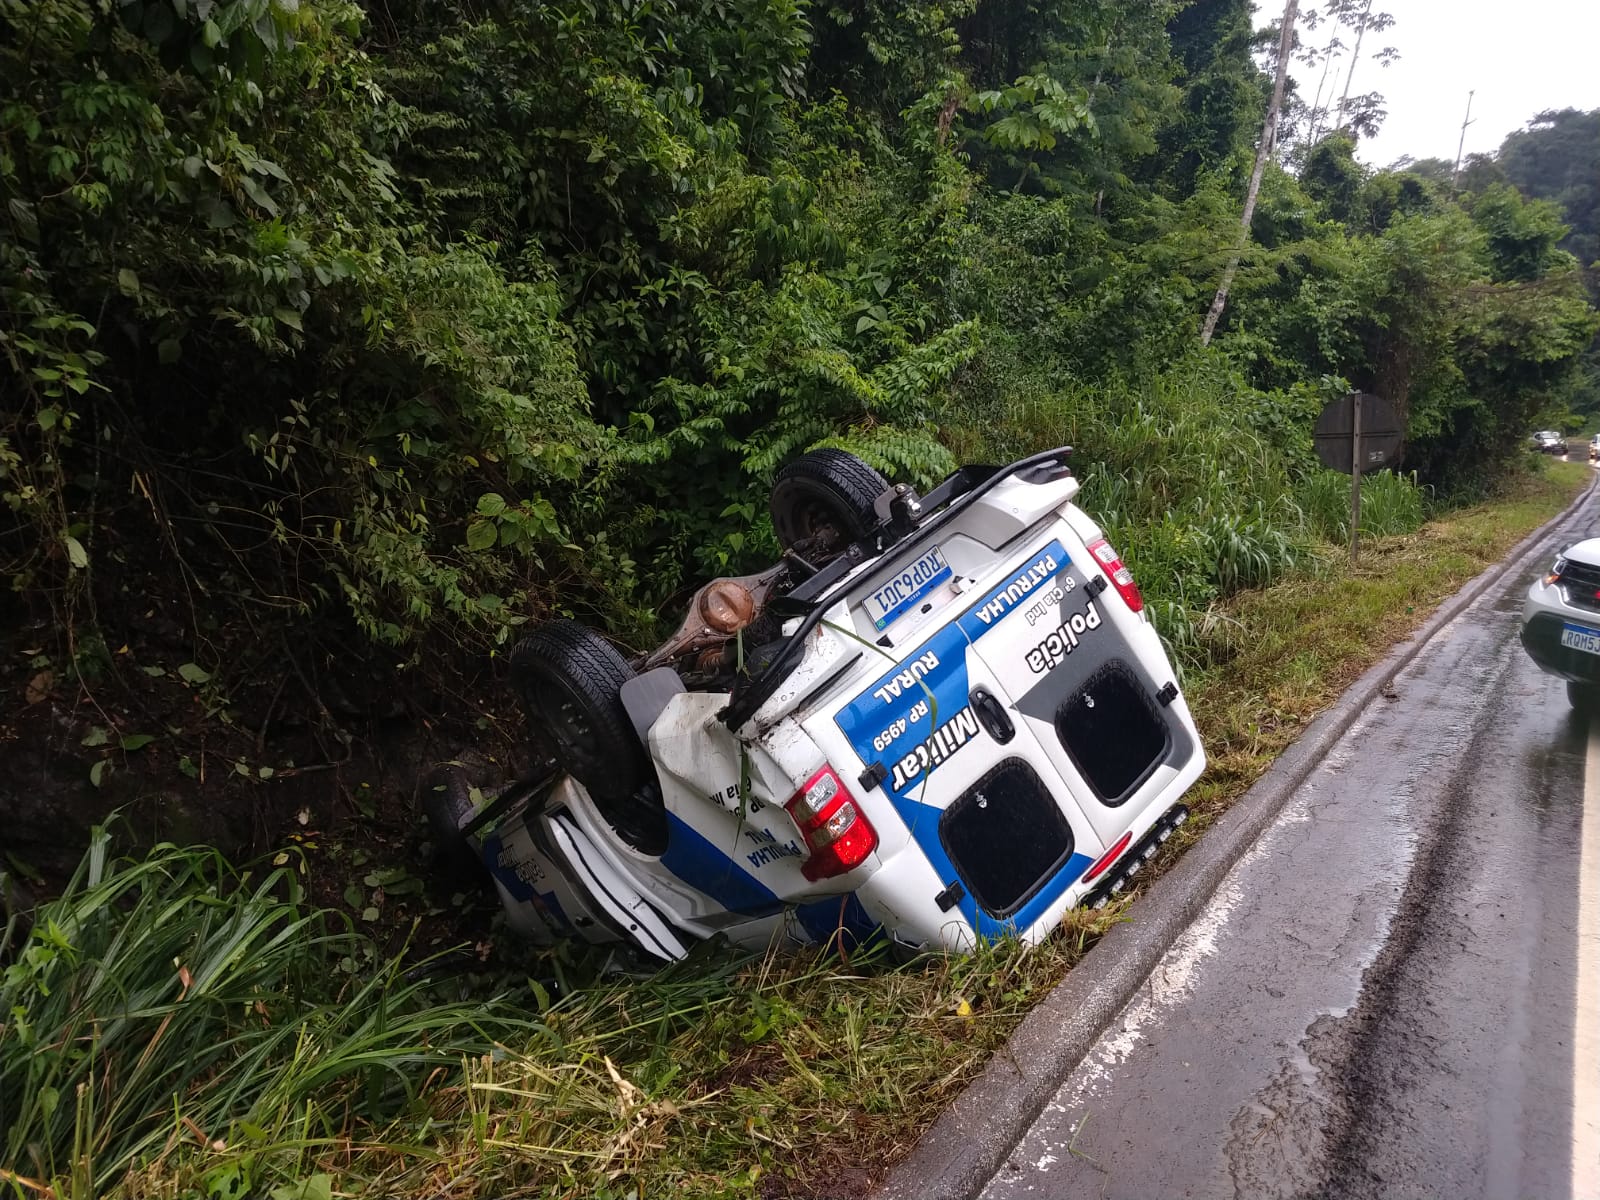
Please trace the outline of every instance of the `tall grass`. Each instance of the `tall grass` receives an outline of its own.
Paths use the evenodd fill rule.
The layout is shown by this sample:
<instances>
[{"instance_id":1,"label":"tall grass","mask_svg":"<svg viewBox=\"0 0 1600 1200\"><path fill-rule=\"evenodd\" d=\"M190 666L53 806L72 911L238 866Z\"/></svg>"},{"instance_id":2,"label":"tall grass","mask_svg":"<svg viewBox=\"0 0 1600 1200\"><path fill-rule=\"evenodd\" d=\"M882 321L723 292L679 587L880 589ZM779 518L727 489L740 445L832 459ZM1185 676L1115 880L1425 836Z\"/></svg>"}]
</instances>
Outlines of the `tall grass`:
<instances>
[{"instance_id":1,"label":"tall grass","mask_svg":"<svg viewBox=\"0 0 1600 1200\"><path fill-rule=\"evenodd\" d=\"M211 851L160 847L142 861L112 861L101 836L64 895L39 909L33 932L0 984L0 1197L212 1197L218 1200L435 1197L691 1195L815 1195L875 1165L862 1151L904 1145L968 1080L1026 1011L1118 916L1109 912L1071 914L1068 934L1028 953L1006 941L965 956L931 956L899 968L872 953L757 956L709 943L649 979L615 979L582 949L558 948L538 963L551 985L525 982L468 1001L389 963L353 974L369 944L335 916L299 903L292 862L255 874L233 869Z\"/></svg>"},{"instance_id":2,"label":"tall grass","mask_svg":"<svg viewBox=\"0 0 1600 1200\"><path fill-rule=\"evenodd\" d=\"M1361 485L1360 530L1363 536L1394 536L1413 532L1421 527L1426 517L1426 490L1417 483L1416 475L1385 471L1363 475ZM1336 543L1349 541L1351 477L1324 469L1308 476L1299 487L1298 495L1311 527L1323 538Z\"/></svg>"},{"instance_id":3,"label":"tall grass","mask_svg":"<svg viewBox=\"0 0 1600 1200\"><path fill-rule=\"evenodd\" d=\"M951 434L966 458L990 461L1068 441L1074 448L1074 467L1083 483L1080 504L1107 530L1141 584L1159 628L1182 665L1203 665L1208 615L1218 601L1242 589L1267 586L1310 561L1314 538L1293 486L1292 454L1259 431L1262 397L1246 388L1217 355L1200 355L1148 377L1138 385L1112 384L1090 389L1067 384L1046 395L1031 387L1028 401L1005 410L998 421L973 411Z\"/></svg>"},{"instance_id":4,"label":"tall grass","mask_svg":"<svg viewBox=\"0 0 1600 1200\"><path fill-rule=\"evenodd\" d=\"M1349 477L1315 467L1307 430L1321 399L1309 391L1263 394L1247 386L1221 355L1200 352L1146 375L1137 385L1114 381L1091 389L1008 365L1003 380L988 380L986 407L958 408L945 434L968 461L997 461L1065 442L1074 446L1074 466L1083 484L1079 502L1107 530L1140 583L1156 625L1183 673L1203 670L1237 649L1223 602L1241 591L1265 587L1317 563L1330 542L1341 545L1349 539ZM1386 471L1363 476L1361 533L1371 538L1417 531L1427 516L1428 495L1413 476Z\"/></svg>"},{"instance_id":5,"label":"tall grass","mask_svg":"<svg viewBox=\"0 0 1600 1200\"><path fill-rule=\"evenodd\" d=\"M424 980L403 975L397 959L360 978L352 973L371 947L333 913L303 906L294 868L288 860L258 876L235 870L214 850L162 846L140 861L114 861L102 829L61 897L41 907L25 942L0 977L0 1179L28 1178L74 1198L102 1195L131 1172L147 1170L189 1149L245 1151L257 1175L275 1181L294 1178L319 1145L349 1142L349 1126L392 1138L399 1118L425 1110L432 1094L460 1074L463 1057L488 1054L512 1036L524 1043L545 1032L540 1023L498 1001L436 1004ZM18 933L14 921L1 945Z\"/></svg>"}]
</instances>

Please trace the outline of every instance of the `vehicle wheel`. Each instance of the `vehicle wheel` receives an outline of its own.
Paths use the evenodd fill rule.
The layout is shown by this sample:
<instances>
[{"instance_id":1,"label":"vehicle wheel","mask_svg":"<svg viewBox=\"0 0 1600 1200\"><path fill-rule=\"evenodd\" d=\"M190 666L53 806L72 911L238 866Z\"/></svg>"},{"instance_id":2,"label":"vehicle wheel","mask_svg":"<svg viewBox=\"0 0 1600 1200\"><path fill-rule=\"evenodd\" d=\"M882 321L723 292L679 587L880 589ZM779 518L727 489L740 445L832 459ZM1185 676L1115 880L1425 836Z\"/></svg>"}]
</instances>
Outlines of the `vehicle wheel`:
<instances>
[{"instance_id":1,"label":"vehicle wheel","mask_svg":"<svg viewBox=\"0 0 1600 1200\"><path fill-rule=\"evenodd\" d=\"M471 790L487 788L492 782L496 770L486 757L475 749L467 749L452 759L437 765L424 776L419 786L420 805L433 835L436 866L452 879L462 878L482 868L482 864L470 842L461 831L475 813Z\"/></svg>"},{"instance_id":2,"label":"vehicle wheel","mask_svg":"<svg viewBox=\"0 0 1600 1200\"><path fill-rule=\"evenodd\" d=\"M620 654L602 637L575 621L555 620L538 626L515 646L511 655L512 680L533 726L536 739L549 745L559 765L597 798L629 796L640 789L647 779L645 753L620 699L620 688L634 674Z\"/></svg>"},{"instance_id":3,"label":"vehicle wheel","mask_svg":"<svg viewBox=\"0 0 1600 1200\"><path fill-rule=\"evenodd\" d=\"M1570 681L1566 684L1568 700L1573 709L1583 713L1592 713L1600 711L1600 685Z\"/></svg>"},{"instance_id":4,"label":"vehicle wheel","mask_svg":"<svg viewBox=\"0 0 1600 1200\"><path fill-rule=\"evenodd\" d=\"M777 472L768 501L779 546L787 550L805 543L834 552L862 537L877 524L872 504L890 486L880 473L854 455L835 449L818 449L787 463Z\"/></svg>"},{"instance_id":5,"label":"vehicle wheel","mask_svg":"<svg viewBox=\"0 0 1600 1200\"><path fill-rule=\"evenodd\" d=\"M9 872L0 868L0 966L9 963L23 948L32 930L37 901L31 892Z\"/></svg>"}]
</instances>

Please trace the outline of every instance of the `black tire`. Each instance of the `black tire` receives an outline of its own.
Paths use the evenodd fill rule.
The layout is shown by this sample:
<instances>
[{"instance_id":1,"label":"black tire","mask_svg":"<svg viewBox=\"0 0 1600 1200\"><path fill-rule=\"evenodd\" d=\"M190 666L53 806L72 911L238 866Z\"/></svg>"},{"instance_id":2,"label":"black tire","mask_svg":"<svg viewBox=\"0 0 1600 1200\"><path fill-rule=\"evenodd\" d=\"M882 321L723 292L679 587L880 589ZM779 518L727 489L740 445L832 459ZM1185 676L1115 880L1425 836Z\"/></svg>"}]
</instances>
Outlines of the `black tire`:
<instances>
[{"instance_id":1,"label":"black tire","mask_svg":"<svg viewBox=\"0 0 1600 1200\"><path fill-rule=\"evenodd\" d=\"M0 869L0 967L6 966L22 951L32 930L37 901L29 889L5 869Z\"/></svg>"},{"instance_id":2,"label":"black tire","mask_svg":"<svg viewBox=\"0 0 1600 1200\"><path fill-rule=\"evenodd\" d=\"M474 788L487 789L495 780L496 770L484 754L468 748L452 759L437 765L424 776L419 786L420 806L429 826L435 848L435 867L453 881L475 875L483 870L483 865L469 839L460 832L476 813L471 793Z\"/></svg>"},{"instance_id":3,"label":"black tire","mask_svg":"<svg viewBox=\"0 0 1600 1200\"><path fill-rule=\"evenodd\" d=\"M1600 685L1568 681L1566 687L1568 699L1572 708L1581 713L1591 713L1600 712Z\"/></svg>"},{"instance_id":4,"label":"black tire","mask_svg":"<svg viewBox=\"0 0 1600 1200\"><path fill-rule=\"evenodd\" d=\"M805 543L835 553L864 536L876 525L873 503L890 486L880 473L855 456L836 449L818 449L793 460L778 471L771 490L769 504L776 536L784 551Z\"/></svg>"},{"instance_id":5,"label":"black tire","mask_svg":"<svg viewBox=\"0 0 1600 1200\"><path fill-rule=\"evenodd\" d=\"M560 767L577 779L597 802L625 799L640 791L650 779L646 754L620 699L620 689L634 674L622 656L602 637L575 621L555 620L538 626L517 644L511 655L511 676L540 745L548 745Z\"/></svg>"}]
</instances>

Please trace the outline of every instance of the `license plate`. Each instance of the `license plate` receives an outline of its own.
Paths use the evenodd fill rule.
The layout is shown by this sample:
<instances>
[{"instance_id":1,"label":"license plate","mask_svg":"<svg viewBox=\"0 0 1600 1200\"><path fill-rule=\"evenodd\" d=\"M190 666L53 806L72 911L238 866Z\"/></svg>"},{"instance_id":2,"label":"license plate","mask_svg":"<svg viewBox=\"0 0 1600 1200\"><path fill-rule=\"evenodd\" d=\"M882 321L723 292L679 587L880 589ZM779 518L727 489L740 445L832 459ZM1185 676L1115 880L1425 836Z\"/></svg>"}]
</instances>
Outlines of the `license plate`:
<instances>
[{"instance_id":1,"label":"license plate","mask_svg":"<svg viewBox=\"0 0 1600 1200\"><path fill-rule=\"evenodd\" d=\"M1595 655L1600 655L1600 631L1573 624L1564 624L1560 640L1560 645Z\"/></svg>"},{"instance_id":2,"label":"license plate","mask_svg":"<svg viewBox=\"0 0 1600 1200\"><path fill-rule=\"evenodd\" d=\"M863 604L875 628L881 630L912 607L932 590L952 578L952 571L945 561L941 548L936 545L865 597Z\"/></svg>"}]
</instances>

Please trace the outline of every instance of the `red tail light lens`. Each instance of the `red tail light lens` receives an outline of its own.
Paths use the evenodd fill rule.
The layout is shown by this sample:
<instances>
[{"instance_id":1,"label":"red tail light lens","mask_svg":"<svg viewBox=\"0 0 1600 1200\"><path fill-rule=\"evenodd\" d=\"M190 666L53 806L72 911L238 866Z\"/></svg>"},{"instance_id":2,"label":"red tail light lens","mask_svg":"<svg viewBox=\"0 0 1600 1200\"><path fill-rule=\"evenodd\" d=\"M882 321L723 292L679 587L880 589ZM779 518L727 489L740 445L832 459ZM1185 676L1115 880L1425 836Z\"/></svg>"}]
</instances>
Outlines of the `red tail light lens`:
<instances>
[{"instance_id":1,"label":"red tail light lens","mask_svg":"<svg viewBox=\"0 0 1600 1200\"><path fill-rule=\"evenodd\" d=\"M1089 544L1088 551L1106 572L1117 591L1132 612L1141 613L1144 605L1142 595L1130 571L1121 561L1116 550L1103 537Z\"/></svg>"},{"instance_id":2,"label":"red tail light lens","mask_svg":"<svg viewBox=\"0 0 1600 1200\"><path fill-rule=\"evenodd\" d=\"M1080 882L1086 883L1095 879L1114 863L1127 847L1131 840L1131 831L1124 833L1118 841L1098 859L1082 877Z\"/></svg>"},{"instance_id":3,"label":"red tail light lens","mask_svg":"<svg viewBox=\"0 0 1600 1200\"><path fill-rule=\"evenodd\" d=\"M812 853L802 865L802 873L807 880L814 881L843 874L861 864L878 846L876 831L859 809L837 773L827 764L808 780L785 806Z\"/></svg>"}]
</instances>

